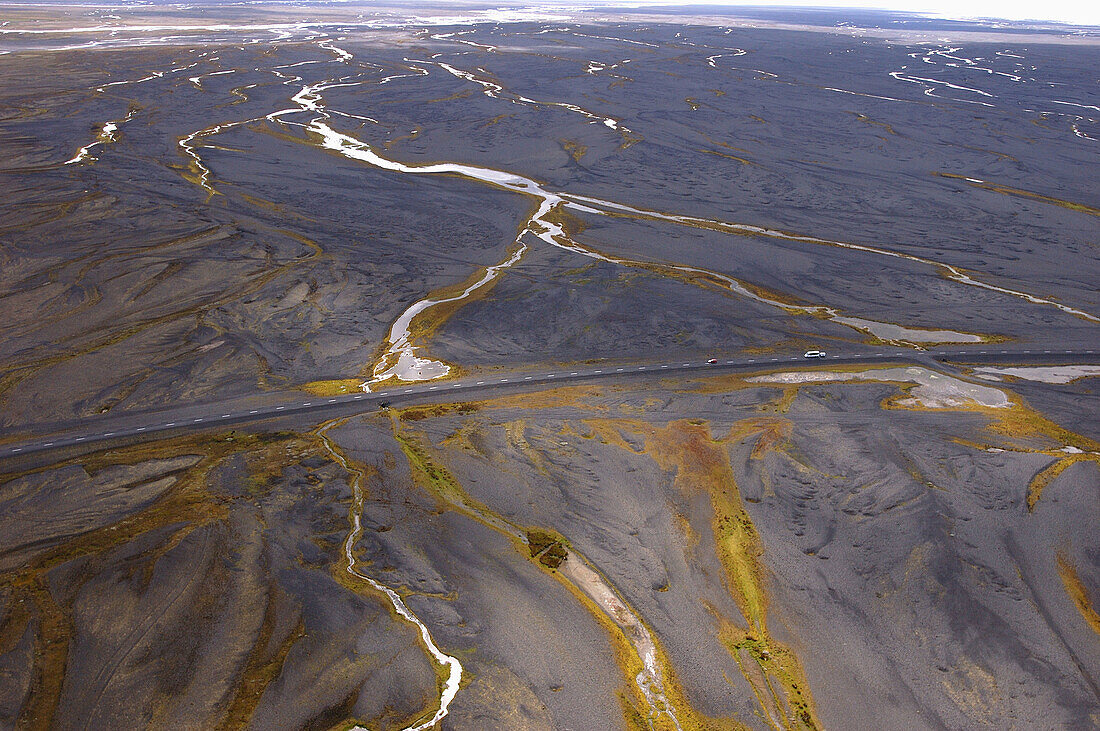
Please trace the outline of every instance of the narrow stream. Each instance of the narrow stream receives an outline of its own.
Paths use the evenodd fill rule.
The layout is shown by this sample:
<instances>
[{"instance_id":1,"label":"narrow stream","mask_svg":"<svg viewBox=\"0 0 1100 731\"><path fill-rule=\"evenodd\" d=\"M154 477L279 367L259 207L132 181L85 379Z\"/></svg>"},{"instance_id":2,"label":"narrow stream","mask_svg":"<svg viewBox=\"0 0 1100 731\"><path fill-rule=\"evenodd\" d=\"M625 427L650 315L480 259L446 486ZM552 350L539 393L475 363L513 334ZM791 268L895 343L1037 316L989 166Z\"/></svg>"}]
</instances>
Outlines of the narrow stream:
<instances>
[{"instance_id":1,"label":"narrow stream","mask_svg":"<svg viewBox=\"0 0 1100 731\"><path fill-rule=\"evenodd\" d=\"M411 323L416 316L426 310L437 305L466 299L474 292L498 278L503 271L518 262L527 250L527 246L516 239L520 247L507 259L498 264L488 267L482 278L458 294L450 297L436 299L426 298L414 303L392 324L388 340L391 345L375 367L372 382L384 381L394 376L404 381L430 380L446 375L451 368L442 362L417 357L409 340ZM364 390L369 390L369 383L364 385Z\"/></svg>"},{"instance_id":2,"label":"narrow stream","mask_svg":"<svg viewBox=\"0 0 1100 731\"><path fill-rule=\"evenodd\" d=\"M351 511L352 526L343 544L348 573L366 582L376 590L386 595L397 613L407 621L415 625L419 630L422 641L435 661L440 665L448 669L448 676L441 694L439 707L429 719L409 727L404 731L424 731L433 727L448 715L450 705L459 690L463 669L458 659L443 652L435 643L428 629L411 611L395 591L356 569L357 561L354 554L354 547L362 533L361 512L364 497L361 482L363 475L362 471L352 466L328 438L327 433L338 422L330 422L316 431L329 453L351 477L351 484L353 491L353 507Z\"/></svg>"},{"instance_id":3,"label":"narrow stream","mask_svg":"<svg viewBox=\"0 0 1100 731\"><path fill-rule=\"evenodd\" d=\"M673 707L665 694L662 669L653 637L640 618L601 575L576 550L566 549L566 556L558 568L560 575L593 601L606 616L620 628L642 663L643 669L635 678L636 683L654 713L668 716L677 729L681 728ZM428 629L411 611L395 591L357 570L354 547L362 533L361 510L364 497L362 487L363 472L351 464L329 439L327 432L341 422L333 421L322 426L316 432L328 452L351 477L353 504L351 511L351 528L342 545L348 572L387 596L399 615L418 627L423 641L429 652L439 665L448 668L449 674L440 698L440 707L430 719L409 727L404 731L426 731L446 716L460 685L463 669L458 659L443 652L435 643ZM527 531L459 495L440 493L440 497L458 511L525 545L529 544Z\"/></svg>"},{"instance_id":4,"label":"narrow stream","mask_svg":"<svg viewBox=\"0 0 1100 731\"><path fill-rule=\"evenodd\" d=\"M521 228L507 257L486 268L482 276L455 295L423 298L410 306L391 324L384 354L374 366L369 384L395 378L402 380L429 380L444 376L451 370L446 364L419 356L411 337L416 318L435 306L466 300L501 277L530 251L530 237L585 257L622 266L653 268L702 277L725 285L734 294L768 306L812 316L819 316L883 339L910 342L981 342L980 336L946 330L917 329L843 315L839 309L824 305L798 305L769 298L730 276L698 267L624 259L600 253L573 241L552 215L563 206L592 215L624 215L712 229L738 235L756 235L817 245L834 246L931 266L952 281L1017 297L1099 323L1100 317L1041 297L977 280L957 267L912 255L868 246L787 233L751 225L658 212L591 197L548 190L531 178L490 168L450 162L411 165L381 156L374 147L329 125L336 115L376 124L372 118L326 108L322 96L324 89L386 83L392 80L429 74L425 68L413 64L407 73L383 77L347 76L309 84L300 76L270 70L289 85L304 83L290 99L295 106L251 119L213 125L179 138L178 145L194 166L198 184L212 196L215 192L212 173L199 154L204 139L232 128L264 120L304 128L325 149L352 160L397 173L417 175L453 174L536 199L537 206ZM666 695L656 642L639 617L604 578L579 554L568 549L558 574L586 595L624 634L644 668L634 680L654 713L668 716L679 730L680 724ZM329 422L316 431L329 454L348 472L353 495L349 529L342 546L348 572L387 597L398 616L416 626L433 661L447 670L436 712L410 727L406 731L427 731L445 718L462 682L463 664L437 647L426 625L417 618L397 592L358 570L354 549L362 534L363 472L349 463L326 434L337 422ZM625 130L618 121L565 102L540 102L507 92L499 84L438 61L417 61L481 86L486 95L520 104L566 109L619 132ZM452 499L455 508L526 544L527 532L466 502ZM96 140L81 149L69 164L91 159L90 148L113 141L117 126L129 118L105 124ZM325 38L317 44L336 57L328 62L348 67L354 56ZM287 116L304 112L312 115L308 122L288 121ZM192 77L192 83L199 87L203 78L229 72L221 71ZM140 79L110 84L138 83L165 75L163 71ZM742 55L728 52L707 58L710 67L723 55ZM277 68L288 68L318 62L305 61Z\"/></svg>"},{"instance_id":5,"label":"narrow stream","mask_svg":"<svg viewBox=\"0 0 1100 731\"><path fill-rule=\"evenodd\" d=\"M323 121L315 118L307 128L320 135L322 146L346 157L364 162L383 169L412 174L455 174L539 198L540 204L521 235L531 233L550 245L599 260L624 266L647 267L652 263L607 256L578 245L570 239L559 225L546 218L558 206L566 205L590 213L604 214L599 209L573 202L578 200L615 211L682 224L704 224L751 233L807 240L756 227L641 210L601 199L549 192L532 179L493 169L455 163L441 163L413 166L383 158L372 147L353 137L336 131ZM906 342L982 342L979 335L945 330L926 330L846 316L837 309L822 305L796 305L767 298L750 290L734 278L710 270L680 265L668 265L672 270L703 275L726 283L732 292L763 304L809 315L824 316L836 322L887 340ZM520 258L514 254L508 260L488 269L484 278L461 295L440 300L422 299L405 311L391 329L388 352L374 372L374 382L395 376L402 380L426 380L444 375L449 371L444 364L416 357L409 339L409 326L415 316L435 304L460 300L493 279ZM815 239L814 243L833 243Z\"/></svg>"},{"instance_id":6,"label":"narrow stream","mask_svg":"<svg viewBox=\"0 0 1100 731\"><path fill-rule=\"evenodd\" d=\"M689 225L715 228L741 234L758 235L779 239L831 246L916 262L942 271L947 278L962 284L991 290L1021 298L1032 303L1053 306L1069 314L1095 322L1100 322L1100 318L1090 313L1024 292L994 285L975 279L954 266L914 255L869 246L790 233L762 227L683 215L667 214L580 195L563 193L562 197L575 201L579 201L644 218L650 218Z\"/></svg>"},{"instance_id":7,"label":"narrow stream","mask_svg":"<svg viewBox=\"0 0 1100 731\"><path fill-rule=\"evenodd\" d=\"M118 130L118 126L133 119L138 111L134 108L123 119L105 122L94 141L80 148L74 157L63 163L67 165L85 162L95 162L97 158L91 154L91 149L98 145L105 145L114 142L116 138L114 133Z\"/></svg>"},{"instance_id":8,"label":"narrow stream","mask_svg":"<svg viewBox=\"0 0 1100 731\"><path fill-rule=\"evenodd\" d=\"M507 92L501 85L486 79L481 78L470 72L458 69L448 64L437 61L415 61L419 63L437 66L456 77L476 84L482 87L484 94L492 98L501 99L515 103L535 107L553 107L563 109L584 116L592 123L599 123L611 129L624 132L630 131L614 118L601 115L574 104L563 102L550 102L534 100L524 96Z\"/></svg>"}]
</instances>

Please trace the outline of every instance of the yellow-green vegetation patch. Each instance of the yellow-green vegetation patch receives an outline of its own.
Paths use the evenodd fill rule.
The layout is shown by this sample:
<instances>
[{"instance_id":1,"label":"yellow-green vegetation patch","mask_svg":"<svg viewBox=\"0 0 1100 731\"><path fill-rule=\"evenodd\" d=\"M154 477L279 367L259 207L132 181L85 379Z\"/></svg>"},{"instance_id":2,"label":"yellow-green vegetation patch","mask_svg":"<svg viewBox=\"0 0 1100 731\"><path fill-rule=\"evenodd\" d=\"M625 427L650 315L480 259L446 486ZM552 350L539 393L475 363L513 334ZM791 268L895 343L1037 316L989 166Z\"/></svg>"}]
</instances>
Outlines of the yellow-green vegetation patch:
<instances>
[{"instance_id":1,"label":"yellow-green vegetation patch","mask_svg":"<svg viewBox=\"0 0 1100 731\"><path fill-rule=\"evenodd\" d=\"M246 727L253 716L263 694L272 681L279 676L291 648L306 635L304 620L299 620L293 631L289 632L272 653L270 646L275 624L275 609L274 594L269 592L260 634L250 653L230 704L221 723L218 727L219 731Z\"/></svg>"},{"instance_id":2,"label":"yellow-green vegetation patch","mask_svg":"<svg viewBox=\"0 0 1100 731\"><path fill-rule=\"evenodd\" d=\"M561 535L544 528L520 529L469 496L451 472L436 459L420 437L399 430L400 420L394 419L394 434L410 463L415 480L432 494L455 509L510 538L517 549L525 554L569 591L590 612L609 634L616 660L627 682L619 694L629 728L641 719L639 728L672 731L677 727L672 719L652 708L635 680L645 669L636 649L624 632L598 604L557 570L569 557L567 542ZM654 639L666 695L676 710L680 728L686 730L744 728L733 719L711 719L694 710L676 679L672 667L660 646Z\"/></svg>"},{"instance_id":3,"label":"yellow-green vegetation patch","mask_svg":"<svg viewBox=\"0 0 1100 731\"><path fill-rule=\"evenodd\" d=\"M574 161L579 163L588 150L587 146L575 140L561 140L560 143L563 149L571 156Z\"/></svg>"},{"instance_id":4,"label":"yellow-green vegetation patch","mask_svg":"<svg viewBox=\"0 0 1100 731\"><path fill-rule=\"evenodd\" d=\"M513 118L516 116L513 114L500 114L487 121L481 125L482 128L492 126L501 122L507 119Z\"/></svg>"},{"instance_id":5,"label":"yellow-green vegetation patch","mask_svg":"<svg viewBox=\"0 0 1100 731\"><path fill-rule=\"evenodd\" d=\"M1100 616L1097 612L1087 589L1081 580L1075 566L1065 552L1061 552L1057 557L1057 562L1059 574L1062 579L1066 592L1086 622L1096 633L1100 635Z\"/></svg>"},{"instance_id":6,"label":"yellow-green vegetation patch","mask_svg":"<svg viewBox=\"0 0 1100 731\"><path fill-rule=\"evenodd\" d=\"M332 396L353 393L361 391L362 379L338 379L334 380L324 380L309 382L298 387L311 394L318 396Z\"/></svg>"},{"instance_id":7,"label":"yellow-green vegetation patch","mask_svg":"<svg viewBox=\"0 0 1100 731\"><path fill-rule=\"evenodd\" d=\"M472 501L451 473L431 459L426 447L414 436L396 432L395 437L399 443L413 471L414 479L428 489L430 493L457 507L461 507L466 511L470 510ZM476 513L470 517L480 517Z\"/></svg>"},{"instance_id":8,"label":"yellow-green vegetation patch","mask_svg":"<svg viewBox=\"0 0 1100 731\"><path fill-rule=\"evenodd\" d=\"M962 180L971 186L1011 196L1035 200L1095 216L1100 216L1100 209L1090 206L1008 186L971 178L964 175L939 172L933 172L935 176L956 180Z\"/></svg>"},{"instance_id":9,"label":"yellow-green vegetation patch","mask_svg":"<svg viewBox=\"0 0 1100 731\"><path fill-rule=\"evenodd\" d=\"M771 641L764 641L728 623L723 623L719 632L721 639L732 652L743 673L748 678L771 726L778 730L797 729L814 730L823 728L817 717L812 697L809 695L807 682L797 657L789 649Z\"/></svg>"},{"instance_id":10,"label":"yellow-green vegetation patch","mask_svg":"<svg viewBox=\"0 0 1100 731\"><path fill-rule=\"evenodd\" d=\"M702 490L710 497L713 509L712 524L718 556L726 570L727 585L749 628L742 629L726 618L719 617L720 624L728 629L724 639L770 719L786 719L779 728L820 728L808 684L796 656L770 635L767 626L766 570L763 561L763 544L742 502L729 461L728 446L756 437L750 457L756 459L787 440L791 426L785 419L758 418L738 421L724 438L715 440L704 420L679 420L660 426L645 421L603 420L604 425L596 426L597 420L589 420L584 423L610 444L629 444L622 434L633 432L644 439L646 453L666 472L673 475L673 485L688 495ZM753 664L746 667L741 658L742 651L747 652Z\"/></svg>"},{"instance_id":11,"label":"yellow-green vegetation patch","mask_svg":"<svg viewBox=\"0 0 1100 731\"><path fill-rule=\"evenodd\" d=\"M1027 406L1021 399L1013 397L1012 409L978 409L992 417L988 427L989 431L1014 439L1045 438L1052 441L1059 446L1069 446L1084 452L1100 452L1100 441L1073 432L1061 426Z\"/></svg>"},{"instance_id":12,"label":"yellow-green vegetation patch","mask_svg":"<svg viewBox=\"0 0 1100 731\"><path fill-rule=\"evenodd\" d=\"M1061 473L1074 464L1088 461L1100 465L1100 442L1069 430L1061 426L1027 406L1020 397L1010 396L1011 408L997 409L980 407L960 408L955 410L973 411L987 415L989 420L985 430L1008 442L1013 450L1044 454L1055 457L1056 461L1039 471L1030 481L1027 490L1026 499L1029 512L1034 510L1044 491ZM981 449L988 449L991 445L979 444L956 440L961 443ZM1003 448L1006 442L1002 441L996 448Z\"/></svg>"},{"instance_id":13,"label":"yellow-green vegetation patch","mask_svg":"<svg viewBox=\"0 0 1100 731\"><path fill-rule=\"evenodd\" d=\"M1029 483L1027 493L1027 504L1029 512L1033 511L1043 492L1051 483L1069 467L1079 462L1089 461L1100 465L1100 457L1092 454L1071 454L1054 462L1036 474Z\"/></svg>"},{"instance_id":14,"label":"yellow-green vegetation patch","mask_svg":"<svg viewBox=\"0 0 1100 731\"><path fill-rule=\"evenodd\" d=\"M889 379L890 366L877 366L869 371L866 366L848 365L821 369L823 374L849 372L868 373L876 370L884 371L883 383L891 383L901 389L901 395L887 396L880 405L883 409L926 411L973 412L988 416L987 431L1002 436L1023 451L1045 454L1058 458L1040 471L1030 481L1025 495L1029 512L1033 510L1047 487L1066 469L1079 462L1092 462L1100 465L1100 442L1066 429L1029 407L1017 396L1007 393L1005 406L991 406L974 403L941 403L934 405L922 405L919 400L908 396L914 384ZM746 383L750 376L718 376L706 379L701 391L707 393L754 385L758 383ZM788 407L800 387L814 383L810 377L805 383L787 384L780 405ZM936 487L914 469L910 472L918 481L931 487ZM959 443L986 450L990 445L981 445L957 439ZM805 369L798 373L812 374L814 369ZM845 383L857 383L858 381L836 381ZM767 381L758 381L759 385L766 385Z\"/></svg>"},{"instance_id":15,"label":"yellow-green vegetation patch","mask_svg":"<svg viewBox=\"0 0 1100 731\"><path fill-rule=\"evenodd\" d=\"M897 133L890 124L877 121L861 113L852 112L860 122L871 125L878 126L882 128L892 135L897 135Z\"/></svg>"},{"instance_id":16,"label":"yellow-green vegetation patch","mask_svg":"<svg viewBox=\"0 0 1100 731\"><path fill-rule=\"evenodd\" d=\"M738 156L713 150L703 148L700 151L704 153L729 159L731 159L743 164L749 165L754 164L745 158Z\"/></svg>"},{"instance_id":17,"label":"yellow-green vegetation patch","mask_svg":"<svg viewBox=\"0 0 1100 731\"><path fill-rule=\"evenodd\" d=\"M567 556L567 550L562 539L557 535L540 529L529 529L526 534L530 556L546 567L556 569Z\"/></svg>"}]
</instances>

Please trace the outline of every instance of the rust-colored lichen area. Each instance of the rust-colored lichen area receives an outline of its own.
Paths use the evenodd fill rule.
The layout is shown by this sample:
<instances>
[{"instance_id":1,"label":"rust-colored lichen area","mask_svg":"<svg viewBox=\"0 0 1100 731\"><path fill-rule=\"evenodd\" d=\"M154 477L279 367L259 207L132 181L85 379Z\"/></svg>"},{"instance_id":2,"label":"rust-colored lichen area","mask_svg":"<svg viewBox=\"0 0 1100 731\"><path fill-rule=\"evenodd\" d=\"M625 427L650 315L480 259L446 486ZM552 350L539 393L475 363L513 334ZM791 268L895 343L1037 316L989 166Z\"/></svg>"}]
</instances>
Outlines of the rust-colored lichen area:
<instances>
[{"instance_id":1,"label":"rust-colored lichen area","mask_svg":"<svg viewBox=\"0 0 1100 731\"><path fill-rule=\"evenodd\" d=\"M627 442L617 432L632 434L644 438L645 452L665 471L673 475L673 485L686 494L702 491L710 497L713 508L713 526L717 552L726 570L727 585L748 626L743 628L728 620L722 620L722 635L774 728L820 728L807 682L796 656L770 635L767 626L767 577L763 558L764 546L742 502L729 461L728 446L752 440L751 458L756 459L787 440L791 425L783 419L762 418L739 421L723 437L715 439L703 420L677 420L662 426L645 421L591 420L585 422L609 444L623 445Z\"/></svg>"}]
</instances>

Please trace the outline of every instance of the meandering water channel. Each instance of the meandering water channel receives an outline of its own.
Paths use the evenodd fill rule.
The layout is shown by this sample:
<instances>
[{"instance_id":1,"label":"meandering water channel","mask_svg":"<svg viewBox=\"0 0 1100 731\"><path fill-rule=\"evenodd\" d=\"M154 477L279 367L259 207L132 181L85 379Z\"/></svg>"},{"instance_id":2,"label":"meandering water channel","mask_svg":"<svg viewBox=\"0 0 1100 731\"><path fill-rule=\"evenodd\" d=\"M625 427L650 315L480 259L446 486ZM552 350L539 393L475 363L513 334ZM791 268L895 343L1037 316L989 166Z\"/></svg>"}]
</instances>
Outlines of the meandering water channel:
<instances>
[{"instance_id":1,"label":"meandering water channel","mask_svg":"<svg viewBox=\"0 0 1100 731\"><path fill-rule=\"evenodd\" d=\"M831 240L751 225L656 211L575 193L550 191L537 181L519 174L481 166L449 162L411 165L384 157L375 147L332 126L333 117L346 117L374 123L374 119L328 108L323 98L324 89L386 83L395 78L427 75L429 65L480 86L486 95L515 103L570 109L596 121L602 117L565 102L540 102L505 91L498 83L483 79L440 61L410 61L410 74L379 77L345 76L304 85L290 98L297 106L276 111L259 118L224 123L199 130L181 139L179 145L192 160L198 184L214 194L210 172L198 152L199 140L260 119L304 128L323 148L374 167L401 174L424 175L453 174L537 199L536 210L522 226L507 258L484 269L483 275L456 295L428 295L409 306L391 325L385 348L363 388L394 378L403 381L435 380L450 373L449 365L420 355L413 334L416 319L435 306L463 301L491 284L522 259L529 247L527 237L532 236L552 246L615 265L662 270L671 275L701 275L709 285L719 283L734 295L791 313L824 318L885 341L919 347L923 344L983 342L979 334L940 329L919 328L861 318L824 304L800 304L774 299L728 275L700 267L635 260L604 254L574 241L550 215L561 206L589 214L628 216L710 229L737 235L761 236L815 245L832 246L904 260L933 268L952 281L1024 299L1032 303L1055 307L1068 314L1099 323L1097 316L1056 301L980 280L958 267L922 257L867 245ZM330 63L349 64L352 54L324 40L318 42L324 50L338 54ZM291 121L288 117L299 112L315 115L306 122ZM274 71L289 84L302 81L302 77ZM617 123L606 126L618 130Z\"/></svg>"},{"instance_id":2,"label":"meandering water channel","mask_svg":"<svg viewBox=\"0 0 1100 731\"><path fill-rule=\"evenodd\" d=\"M516 266L538 242L609 264L655 270L689 281L724 287L731 294L790 313L823 318L882 339L905 343L980 342L982 337L973 333L917 328L856 317L825 304L796 304L776 299L728 275L700 267L630 259L599 252L573 239L554 214L564 207L589 215L615 215L705 228L736 235L759 236L817 246L833 246L931 267L953 282L1016 297L1095 322L1100 319L1090 313L1022 291L982 281L961 268L922 257L861 244L836 241L726 221L666 213L574 193L553 191L523 175L481 166L449 162L407 164L383 156L376 147L333 126L337 116L377 124L369 117L326 107L323 95L325 89L387 83L393 80L427 75L431 66L482 88L485 95L511 103L570 111L619 134L626 129L619 121L566 102L536 101L507 91L499 84L442 61L411 61L406 73L388 75L347 75L313 83L279 69L320 62L308 61L267 69L290 86L302 85L290 98L294 106L249 119L214 124L179 138L178 146L191 163L194 181L211 195L216 193L214 174L201 155L203 141L224 131L264 120L305 130L303 141L372 167L404 175L457 175L534 199L533 211L523 223L507 255L453 295L427 294L404 310L390 326L384 349L363 388L392 379L408 381L431 380L447 375L451 366L419 354L414 335L416 320L434 307L468 300ZM576 552L568 549L558 573L590 599L623 633L644 667L634 680L654 713L666 715L679 728L676 713L665 694L657 644L639 616L588 561ZM354 548L362 535L363 473L343 456L327 435L336 422L325 424L316 432L330 455L348 472L353 495L349 530L342 545L347 572L387 597L397 615L417 627L421 640L431 657L445 672L438 708L407 731L425 731L446 718L464 675L461 661L441 650L426 627L397 592L360 571ZM525 544L528 540L525 530L460 501L452 505ZM104 124L96 140L79 150L69 164L93 159L89 149L112 141L119 125L131 116ZM354 60L353 54L325 38L315 43L334 58L325 61L347 70ZM105 86L144 82L165 75L163 71L128 82L113 82ZM201 88L202 79L228 70L192 77L192 83ZM708 57L708 64L714 68L716 60L731 53ZM197 62L170 72L192 68Z\"/></svg>"},{"instance_id":3,"label":"meandering water channel","mask_svg":"<svg viewBox=\"0 0 1100 731\"><path fill-rule=\"evenodd\" d=\"M364 498L362 484L363 472L349 463L342 453L333 444L326 433L338 422L330 422L316 431L328 453L348 472L353 493L352 508L350 512L351 527L342 545L348 573L366 582L377 591L387 596L397 614L418 628L422 642L434 660L448 672L440 698L439 707L430 718L407 728L406 731L423 731L432 728L448 715L450 705L459 690L463 672L463 667L458 659L443 652L436 644L426 625L410 610L397 592L357 569L357 560L354 553L354 547L362 533L361 511Z\"/></svg>"}]
</instances>

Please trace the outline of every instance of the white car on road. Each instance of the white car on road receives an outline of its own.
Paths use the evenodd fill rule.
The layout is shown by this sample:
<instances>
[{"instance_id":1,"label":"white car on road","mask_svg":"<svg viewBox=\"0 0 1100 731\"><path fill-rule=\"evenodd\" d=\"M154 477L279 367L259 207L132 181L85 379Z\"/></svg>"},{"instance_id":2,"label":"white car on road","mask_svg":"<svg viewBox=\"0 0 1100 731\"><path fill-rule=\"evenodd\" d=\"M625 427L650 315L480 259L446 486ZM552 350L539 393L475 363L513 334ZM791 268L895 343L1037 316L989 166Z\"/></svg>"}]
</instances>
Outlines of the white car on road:
<instances>
[{"instance_id":1,"label":"white car on road","mask_svg":"<svg viewBox=\"0 0 1100 731\"><path fill-rule=\"evenodd\" d=\"M825 358L827 354L823 351L817 350L809 350L804 353L804 358Z\"/></svg>"}]
</instances>

